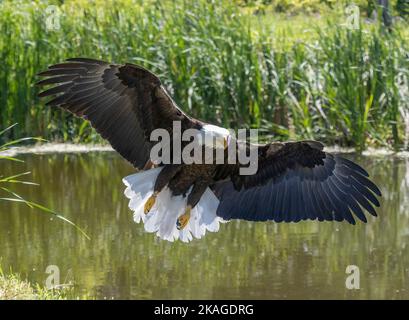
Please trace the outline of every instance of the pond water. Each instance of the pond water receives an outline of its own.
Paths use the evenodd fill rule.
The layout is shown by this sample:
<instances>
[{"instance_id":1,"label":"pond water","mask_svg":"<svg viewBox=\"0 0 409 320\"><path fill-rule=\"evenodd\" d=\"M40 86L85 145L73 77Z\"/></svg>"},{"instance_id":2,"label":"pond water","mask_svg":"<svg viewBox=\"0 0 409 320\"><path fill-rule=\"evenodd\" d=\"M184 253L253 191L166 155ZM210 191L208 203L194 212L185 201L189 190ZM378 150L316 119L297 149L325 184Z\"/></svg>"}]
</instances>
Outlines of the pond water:
<instances>
[{"instance_id":1,"label":"pond water","mask_svg":"<svg viewBox=\"0 0 409 320\"><path fill-rule=\"evenodd\" d=\"M47 277L46 268L50 265L58 266L62 283L73 283L75 294L103 299L312 299L409 299L409 160L392 157L352 157L366 168L383 193L382 204L378 218L368 217L368 224L358 223L355 227L346 223L316 222L303 222L295 224L255 223L235 221L222 225L219 233L208 233L205 238L186 244L161 241L152 234L145 233L142 226L133 222L127 199L123 195L122 177L133 173L133 168L113 152L82 154L20 155L25 163L1 162L0 172L5 176L31 170L32 181L38 182L40 186L17 186L13 189L26 198L58 211L84 229L92 240L88 240L71 226L40 211L30 209L22 204L0 202L0 264L5 271L11 269L34 283L44 284ZM360 290L346 289L347 265L359 266Z\"/></svg>"}]
</instances>

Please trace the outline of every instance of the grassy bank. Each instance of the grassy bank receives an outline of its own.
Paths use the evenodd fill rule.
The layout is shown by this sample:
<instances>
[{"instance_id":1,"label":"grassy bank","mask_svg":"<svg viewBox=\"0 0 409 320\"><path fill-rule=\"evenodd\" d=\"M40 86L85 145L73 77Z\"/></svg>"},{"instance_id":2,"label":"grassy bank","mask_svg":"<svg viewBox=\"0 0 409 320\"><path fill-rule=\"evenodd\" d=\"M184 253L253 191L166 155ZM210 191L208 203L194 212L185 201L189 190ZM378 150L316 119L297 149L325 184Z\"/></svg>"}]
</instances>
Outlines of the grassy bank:
<instances>
[{"instance_id":1,"label":"grassy bank","mask_svg":"<svg viewBox=\"0 0 409 320\"><path fill-rule=\"evenodd\" d=\"M50 64L75 56L85 56L120 62L128 61L141 64L155 71L162 79L177 102L188 112L194 116L229 127L261 127L264 133L278 139L298 138L319 139L329 144L339 144L363 149L368 145L404 148L405 133L409 124L408 97L409 42L406 22L397 22L392 33L386 32L376 23L365 22L362 17L359 29L350 29L345 26L346 18L341 7L319 17L313 16L295 20L268 12L255 15L227 2L189 1L151 1L149 5L144 1L88 1L72 0L58 6L60 21L59 28L46 28L52 13L44 2L4 1L0 4L0 89L0 128L16 122L21 124L11 133L12 137L28 135L41 136L51 140L97 142L98 137L88 124L59 111L47 108L36 97L35 74Z\"/></svg>"},{"instance_id":2,"label":"grassy bank","mask_svg":"<svg viewBox=\"0 0 409 320\"><path fill-rule=\"evenodd\" d=\"M73 299L72 290L68 288L49 290L39 285L34 285L23 279L17 274L11 273L5 274L0 268L0 300L58 300Z\"/></svg>"}]
</instances>

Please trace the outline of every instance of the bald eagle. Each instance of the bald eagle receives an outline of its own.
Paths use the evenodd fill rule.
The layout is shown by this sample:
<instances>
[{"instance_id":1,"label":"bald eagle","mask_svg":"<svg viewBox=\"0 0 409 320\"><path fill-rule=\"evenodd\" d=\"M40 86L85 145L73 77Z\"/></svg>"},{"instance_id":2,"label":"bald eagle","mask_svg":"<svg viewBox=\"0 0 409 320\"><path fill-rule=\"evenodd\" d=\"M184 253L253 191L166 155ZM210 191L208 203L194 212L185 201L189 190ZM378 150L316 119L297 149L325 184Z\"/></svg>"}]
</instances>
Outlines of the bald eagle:
<instances>
[{"instance_id":1,"label":"bald eagle","mask_svg":"<svg viewBox=\"0 0 409 320\"><path fill-rule=\"evenodd\" d=\"M174 122L180 123L181 131L194 129L224 140L224 147L231 143L230 131L190 117L177 106L155 74L140 66L128 63L120 65L87 58L74 58L52 66L38 75L46 77L37 85L52 85L48 89L40 93L40 97L52 96L52 100L46 103L50 106L57 106L89 121L99 134L110 143L115 150L139 171L123 179L126 188L125 193L136 222L144 221L145 231L156 233L160 238L172 241L179 239L186 242L204 236L207 231L218 232L220 223L233 219L242 219L252 221L298 222L302 220L335 221L345 221L355 225L355 216L363 222L367 221L364 211L376 217L375 207L381 206L376 196L381 196L380 190L369 178L368 174L362 167L340 156L325 152L321 143L315 141L275 142L264 144L245 143L246 147L255 149L257 154L257 171L249 176L240 174L241 163L219 163L154 163L149 157L155 143L149 138L155 129L165 129L173 140L172 130Z\"/></svg>"}]
</instances>

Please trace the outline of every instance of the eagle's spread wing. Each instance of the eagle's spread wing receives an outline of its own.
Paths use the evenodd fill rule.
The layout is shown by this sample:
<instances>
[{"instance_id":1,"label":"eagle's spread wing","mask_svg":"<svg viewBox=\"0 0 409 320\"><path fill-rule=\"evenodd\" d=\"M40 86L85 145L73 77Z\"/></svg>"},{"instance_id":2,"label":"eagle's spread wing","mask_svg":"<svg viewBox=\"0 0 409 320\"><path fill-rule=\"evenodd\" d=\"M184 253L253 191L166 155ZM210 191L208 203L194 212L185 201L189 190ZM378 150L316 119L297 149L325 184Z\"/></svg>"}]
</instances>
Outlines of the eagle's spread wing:
<instances>
[{"instance_id":1,"label":"eagle's spread wing","mask_svg":"<svg viewBox=\"0 0 409 320\"><path fill-rule=\"evenodd\" d=\"M230 166L229 179L216 183L212 188L220 200L217 211L217 215L227 220L232 219L241 219L257 221L273 220L277 222L295 222L308 219L347 221L355 225L354 215L366 223L365 210L376 217L374 206L378 207L379 203L375 195L381 196L380 190L368 178L368 173L358 165L340 156L324 152L321 144L314 141L303 142L276 143L259 146L258 170L256 174L248 176L239 176L238 166Z\"/></svg>"},{"instance_id":2,"label":"eagle's spread wing","mask_svg":"<svg viewBox=\"0 0 409 320\"><path fill-rule=\"evenodd\" d=\"M155 128L165 128L171 133L173 121L179 120L184 126L193 126L193 120L184 114L175 104L162 86L157 76L142 67L130 64L119 65L97 60L80 58L74 58L60 64L53 65L38 75L48 77L38 82L37 85L53 85L49 89L39 94L40 97L54 96L46 105L58 106L78 116L90 121L91 124L103 138L107 139L120 154L138 169L142 169L149 159L152 144L149 140L150 134Z\"/></svg>"}]
</instances>

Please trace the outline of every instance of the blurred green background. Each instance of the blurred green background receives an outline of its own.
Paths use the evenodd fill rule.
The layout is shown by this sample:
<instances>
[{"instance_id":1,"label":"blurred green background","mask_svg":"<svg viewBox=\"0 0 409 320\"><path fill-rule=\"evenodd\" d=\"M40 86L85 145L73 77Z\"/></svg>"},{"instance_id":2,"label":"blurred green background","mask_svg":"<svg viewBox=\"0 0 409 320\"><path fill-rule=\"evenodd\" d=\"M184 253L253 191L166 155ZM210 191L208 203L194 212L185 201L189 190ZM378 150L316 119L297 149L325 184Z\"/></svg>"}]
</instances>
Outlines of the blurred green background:
<instances>
[{"instance_id":1,"label":"blurred green background","mask_svg":"<svg viewBox=\"0 0 409 320\"><path fill-rule=\"evenodd\" d=\"M247 127L260 127L265 135L277 139L314 138L325 142L364 149L368 145L384 147L407 148L409 116L408 101L409 31L407 19L407 1L390 1L390 13L393 17L393 26L387 29L377 17L377 6L370 1L354 1L358 5L360 18L356 28L350 28L351 12L346 9L352 1L244 1L145 1L137 0L99 1L70 0L64 1L16 1L2 0L0 6L0 128L19 123L5 138L38 135L53 141L99 142L98 137L88 124L56 109L47 108L36 96L38 90L32 85L36 80L35 74L49 65L71 57L83 56L103 59L119 63L130 62L137 63L149 68L159 75L179 105L192 115L230 128Z\"/></svg>"}]
</instances>

